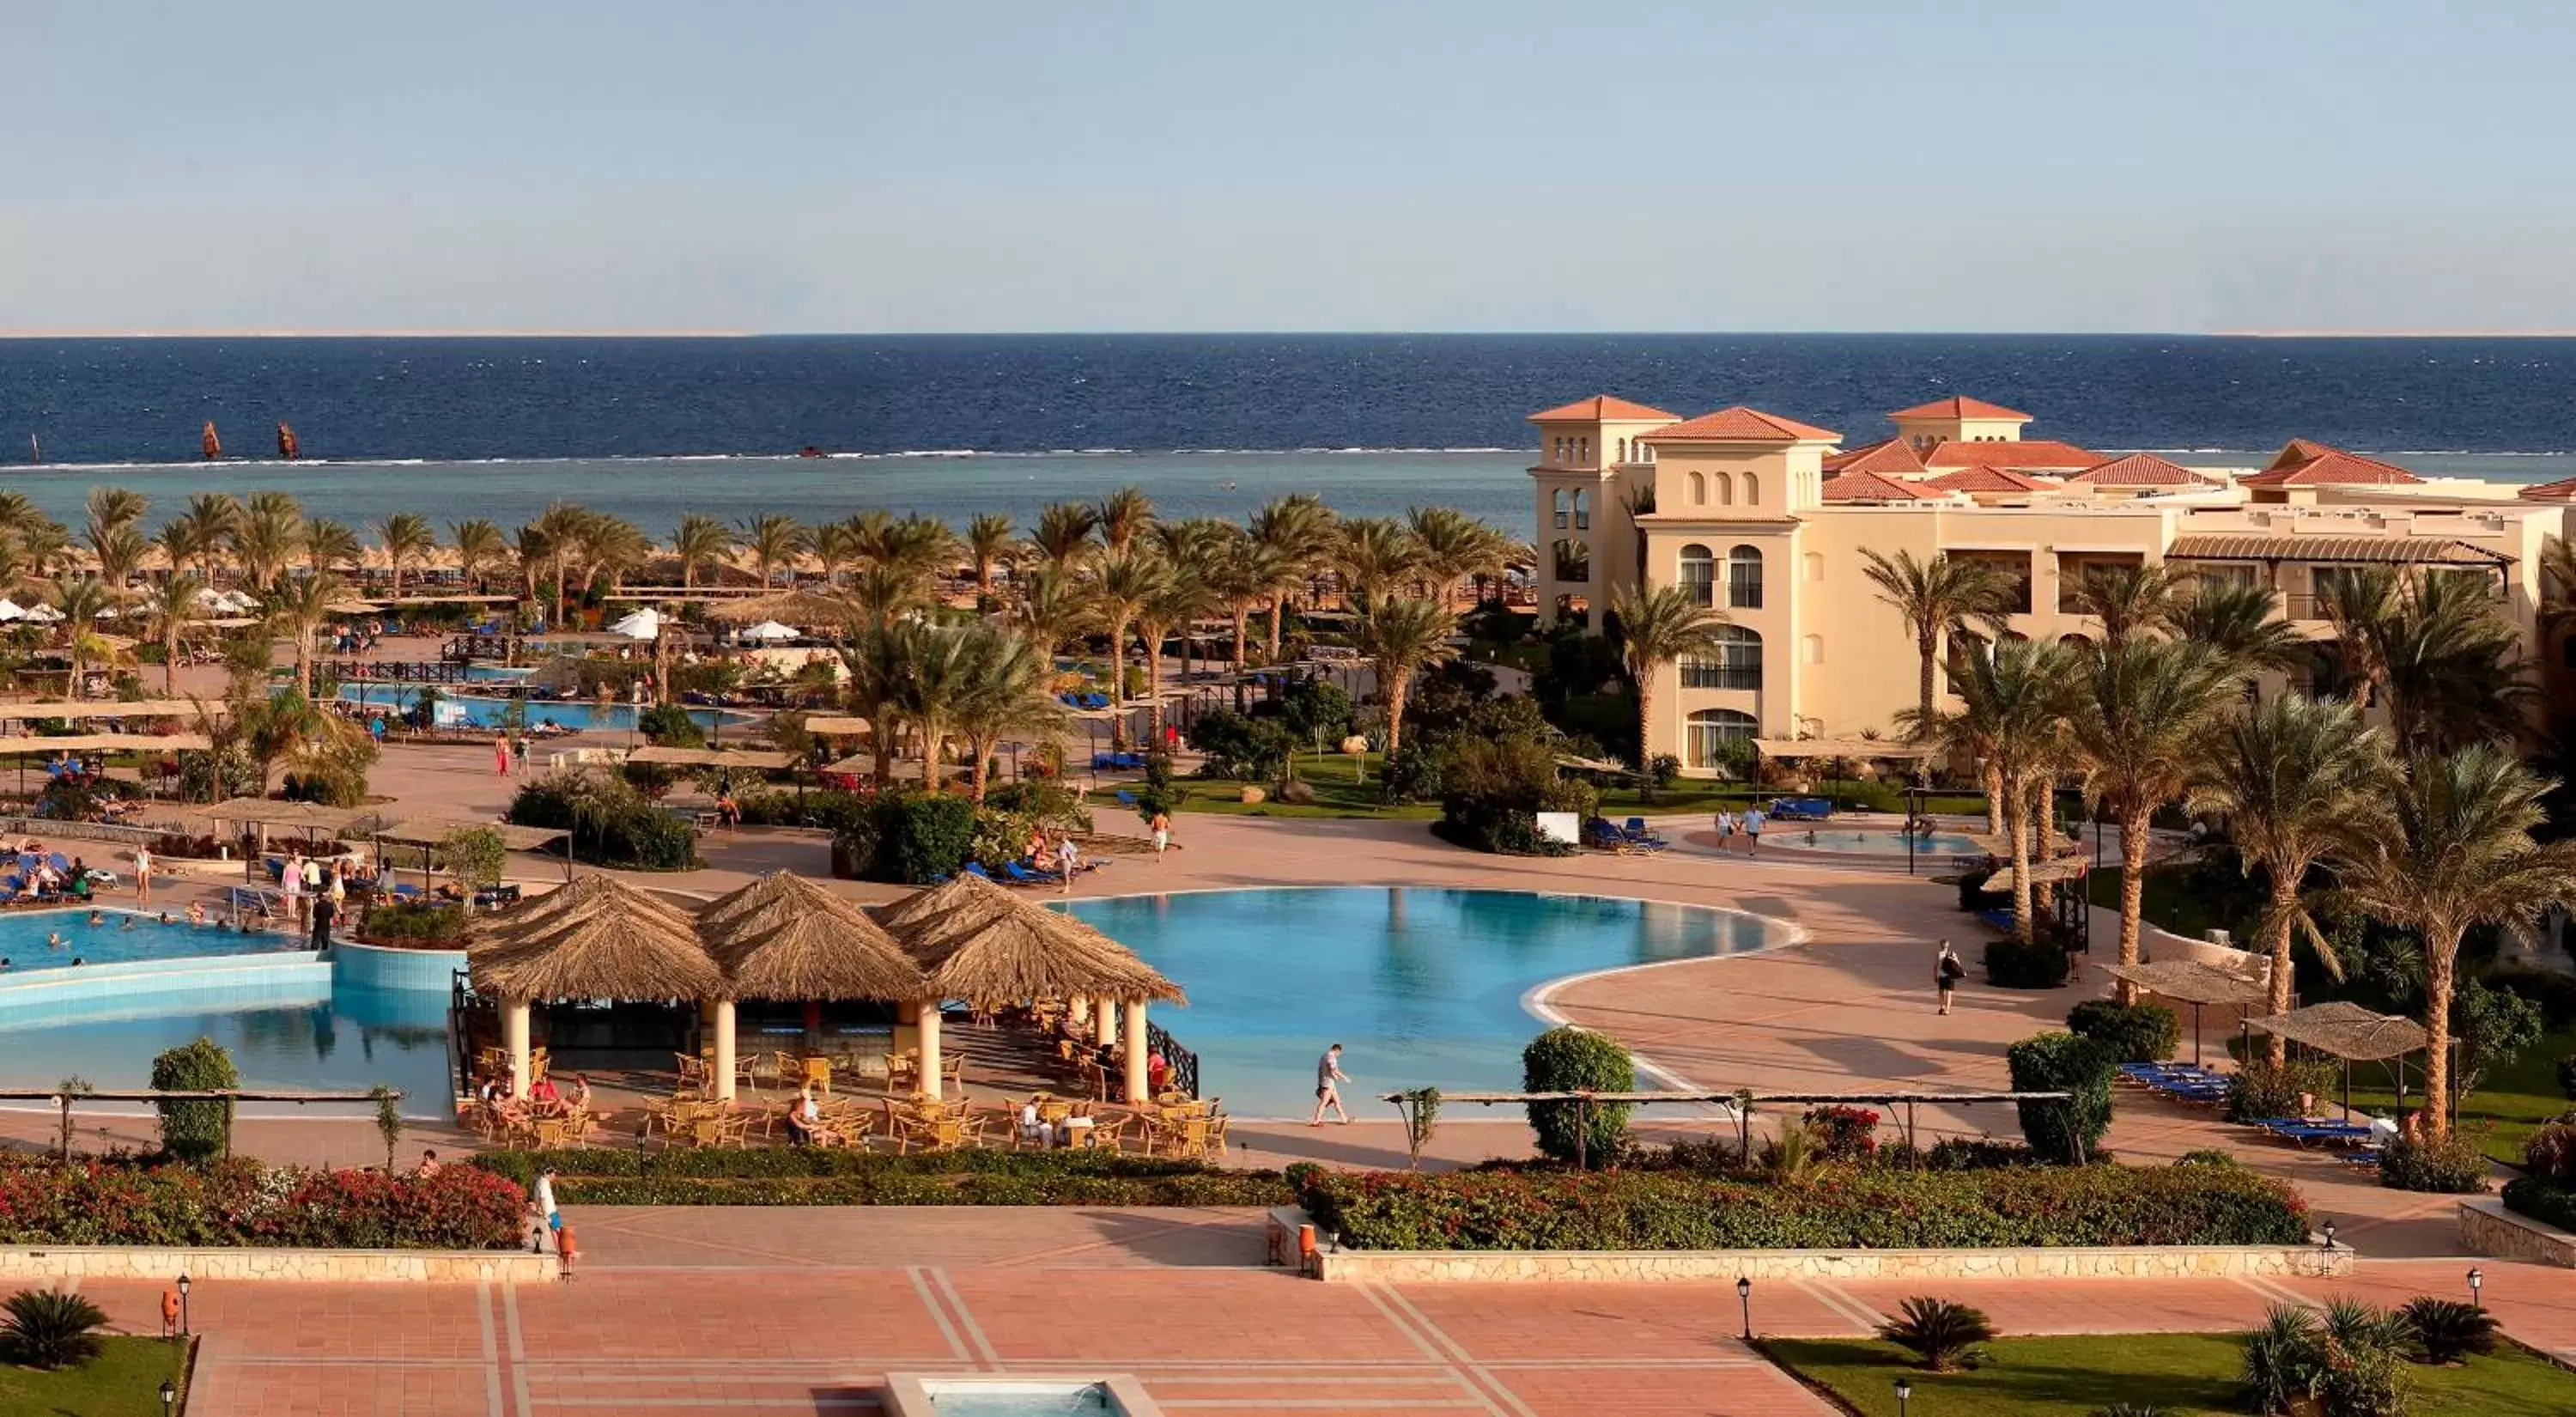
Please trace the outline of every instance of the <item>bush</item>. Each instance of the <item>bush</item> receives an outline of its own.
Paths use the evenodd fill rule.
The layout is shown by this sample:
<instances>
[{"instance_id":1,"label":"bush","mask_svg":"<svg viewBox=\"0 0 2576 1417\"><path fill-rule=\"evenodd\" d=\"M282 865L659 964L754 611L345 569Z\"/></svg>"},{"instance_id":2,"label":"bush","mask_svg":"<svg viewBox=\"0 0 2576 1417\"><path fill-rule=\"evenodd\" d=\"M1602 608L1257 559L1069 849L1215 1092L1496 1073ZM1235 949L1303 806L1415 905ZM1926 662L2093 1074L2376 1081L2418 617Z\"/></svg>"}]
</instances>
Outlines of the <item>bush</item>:
<instances>
[{"instance_id":1,"label":"bush","mask_svg":"<svg viewBox=\"0 0 2576 1417\"><path fill-rule=\"evenodd\" d=\"M109 1322L104 1310L78 1293L47 1290L20 1290L0 1305L7 1315L6 1323L0 1323L0 1350L13 1362L40 1369L50 1370L82 1364L103 1352L101 1329Z\"/></svg>"},{"instance_id":2,"label":"bush","mask_svg":"<svg viewBox=\"0 0 2576 1417\"><path fill-rule=\"evenodd\" d=\"M1878 1325L1879 1336L1918 1355L1924 1366L1935 1372L1948 1372L1963 1366L1973 1366L1981 1354L1980 1345L1996 1337L1988 1316L1974 1307L1930 1297L1915 1297L1902 1300L1898 1317Z\"/></svg>"},{"instance_id":3,"label":"bush","mask_svg":"<svg viewBox=\"0 0 2576 1417\"><path fill-rule=\"evenodd\" d=\"M1628 1091L1635 1087L1633 1063L1626 1049L1607 1036L1564 1025L1537 1036L1523 1051L1525 1092L1593 1090ZM1532 1102L1525 1105L1540 1153L1559 1161L1601 1165L1616 1160L1624 1146L1630 1103Z\"/></svg>"},{"instance_id":4,"label":"bush","mask_svg":"<svg viewBox=\"0 0 2576 1417\"><path fill-rule=\"evenodd\" d=\"M2563 1094L2572 1099L2576 1099L2576 1055L2572 1055L2559 1061L2556 1068L2557 1079Z\"/></svg>"},{"instance_id":5,"label":"bush","mask_svg":"<svg viewBox=\"0 0 2576 1417\"><path fill-rule=\"evenodd\" d=\"M2213 1148L2203 1148L2187 1152L2176 1158L2173 1164L2177 1166L2197 1166L2244 1169L2243 1164L2235 1155L2225 1150Z\"/></svg>"},{"instance_id":6,"label":"bush","mask_svg":"<svg viewBox=\"0 0 2576 1417\"><path fill-rule=\"evenodd\" d=\"M1295 1197L1279 1173L1214 1168L1198 1162L1087 1151L1017 1152L975 1151L904 1156L843 1150L768 1147L677 1150L649 1154L603 1148L547 1152L495 1151L474 1158L472 1164L524 1185L542 1170L553 1169L560 1203L664 1205L934 1205L1283 1206Z\"/></svg>"},{"instance_id":7,"label":"bush","mask_svg":"<svg viewBox=\"0 0 2576 1417\"><path fill-rule=\"evenodd\" d=\"M319 1171L264 1165L238 1157L201 1166L152 1165L129 1158L92 1159L68 1163L0 1155L0 1245L129 1245L159 1248L264 1246L297 1248L512 1249L521 1244L525 1191L502 1177L466 1166L449 1167L429 1177L370 1171Z\"/></svg>"},{"instance_id":8,"label":"bush","mask_svg":"<svg viewBox=\"0 0 2576 1417\"><path fill-rule=\"evenodd\" d=\"M2332 1064L2295 1062L2279 1067L2259 1062L2246 1062L2230 1077L2223 1115L2228 1122L2247 1123L2272 1118L2303 1115L2302 1098L2328 1095L2336 1085L2337 1075Z\"/></svg>"},{"instance_id":9,"label":"bush","mask_svg":"<svg viewBox=\"0 0 2576 1417\"><path fill-rule=\"evenodd\" d=\"M1984 963L1989 983L1997 987L2038 990L2061 988L2070 978L2071 966L2068 954L2051 940L2039 939L2026 943L2011 936L1988 942L1984 951Z\"/></svg>"},{"instance_id":10,"label":"bush","mask_svg":"<svg viewBox=\"0 0 2576 1417\"><path fill-rule=\"evenodd\" d=\"M2571 1120L2576 1114L2570 1114L2543 1125L2525 1142L2524 1165L2529 1174L2561 1186L2576 1184L2576 1120Z\"/></svg>"},{"instance_id":11,"label":"bush","mask_svg":"<svg viewBox=\"0 0 2576 1417\"><path fill-rule=\"evenodd\" d=\"M425 902L397 902L377 907L367 914L359 932L362 939L371 942L397 942L408 946L433 947L454 945L462 940L466 916L462 906Z\"/></svg>"},{"instance_id":12,"label":"bush","mask_svg":"<svg viewBox=\"0 0 2576 1417\"><path fill-rule=\"evenodd\" d=\"M636 730L651 744L684 747L704 746L706 738L703 728L684 706L676 704L657 704L641 711L637 716Z\"/></svg>"},{"instance_id":13,"label":"bush","mask_svg":"<svg viewBox=\"0 0 2576 1417\"><path fill-rule=\"evenodd\" d=\"M2110 1048L2119 1062L2156 1062L2172 1058L2179 1045L2179 1023L2172 1009L2157 1005L2123 1005L2115 1000L2099 999L2078 1003L2066 1018L2069 1031L2092 1038Z\"/></svg>"},{"instance_id":14,"label":"bush","mask_svg":"<svg viewBox=\"0 0 2576 1417\"><path fill-rule=\"evenodd\" d=\"M1598 793L1587 784L1562 776L1555 763L1557 749L1535 736L1488 737L1463 731L1441 752L1440 773L1443 837L1474 848L1506 854L1571 855L1574 847L1539 837L1534 814L1544 811L1569 811L1587 819L1597 807Z\"/></svg>"},{"instance_id":15,"label":"bush","mask_svg":"<svg viewBox=\"0 0 2576 1417\"><path fill-rule=\"evenodd\" d=\"M2538 1006L2548 1029L2555 1030L2576 1025L2576 975L2519 965L2499 965L2486 970L2481 979L2487 987L2511 992Z\"/></svg>"},{"instance_id":16,"label":"bush","mask_svg":"<svg viewBox=\"0 0 2576 1417\"><path fill-rule=\"evenodd\" d=\"M2080 1168L2005 1166L1962 1171L1900 1170L1886 1166L1822 1168L1807 1181L1784 1183L1721 1179L1683 1170L1564 1171L1499 1168L1437 1175L1291 1168L1301 1201L1325 1229L1360 1248L1383 1250L1573 1250L1997 1248L2126 1245L2299 1245L2310 1233L2307 1206L2288 1185L2248 1170L2189 1167L2141 1168L2107 1164Z\"/></svg>"},{"instance_id":17,"label":"bush","mask_svg":"<svg viewBox=\"0 0 2576 1417\"><path fill-rule=\"evenodd\" d=\"M2409 1302L2398 1312L2429 1363L2448 1366L2469 1356L2493 1353L2499 1345L2498 1326L2493 1316L2472 1304L2424 1295Z\"/></svg>"},{"instance_id":18,"label":"bush","mask_svg":"<svg viewBox=\"0 0 2576 1417\"><path fill-rule=\"evenodd\" d=\"M502 883L507 864L507 842L500 832L490 827L473 827L451 833L442 844L440 853L450 874L461 884L470 888L491 888Z\"/></svg>"},{"instance_id":19,"label":"bush","mask_svg":"<svg viewBox=\"0 0 2576 1417\"><path fill-rule=\"evenodd\" d=\"M2527 1176L2510 1180L2503 1189L2502 1200L2507 1209L2564 1230L2576 1231L2576 1192L2542 1178Z\"/></svg>"},{"instance_id":20,"label":"bush","mask_svg":"<svg viewBox=\"0 0 2576 1417\"><path fill-rule=\"evenodd\" d=\"M650 870L686 870L694 867L694 835L689 823L657 807L649 798L621 778L568 772L552 774L526 783L517 790L505 819L514 824L568 831L574 856L587 863Z\"/></svg>"},{"instance_id":21,"label":"bush","mask_svg":"<svg viewBox=\"0 0 2576 1417\"><path fill-rule=\"evenodd\" d=\"M1814 1139L1821 1157L1828 1161L1854 1161L1866 1159L1877 1150L1877 1128L1881 1119L1877 1112L1866 1108L1842 1105L1830 1105L1808 1109L1801 1120Z\"/></svg>"},{"instance_id":22,"label":"bush","mask_svg":"<svg viewBox=\"0 0 2576 1417\"><path fill-rule=\"evenodd\" d=\"M2263 1413L2286 1412L2299 1402L2312 1402L2323 1417L2403 1417L2410 1384L2400 1350L2412 1340L2404 1321L2381 1310L2347 1300L2331 1301L2322 1324L2305 1309L2274 1307L2263 1327L2245 1335L2246 1351L2242 1373L2247 1410Z\"/></svg>"},{"instance_id":23,"label":"bush","mask_svg":"<svg viewBox=\"0 0 2576 1417\"><path fill-rule=\"evenodd\" d=\"M2384 1145L2380 1166L2381 1185L2394 1189L2445 1194L2475 1194L2485 1192L2490 1168L2482 1148L2474 1141L2455 1134L2449 1137L2410 1140L2400 1136Z\"/></svg>"},{"instance_id":24,"label":"bush","mask_svg":"<svg viewBox=\"0 0 2576 1417\"><path fill-rule=\"evenodd\" d=\"M836 835L836 853L844 858L852 875L862 879L921 885L956 874L973 856L978 829L975 805L964 796L903 791L884 794L869 805L863 817Z\"/></svg>"},{"instance_id":25,"label":"bush","mask_svg":"<svg viewBox=\"0 0 2576 1417\"><path fill-rule=\"evenodd\" d=\"M203 1163L227 1152L234 1105L230 1099L214 1100L165 1100L154 1103L159 1113L164 1151L184 1162ZM149 1085L156 1090L218 1090L239 1088L239 1073L225 1048L202 1036L191 1043L169 1049L154 1058Z\"/></svg>"},{"instance_id":26,"label":"bush","mask_svg":"<svg viewBox=\"0 0 2576 1417\"><path fill-rule=\"evenodd\" d=\"M2006 1051L2012 1086L2015 1091L2065 1091L2072 1095L2068 1101L2027 1101L2016 1104L2022 1132L2034 1155L2043 1161L2062 1164L2081 1161L2096 1151L2112 1117L2112 1087L2118 1060L2103 1044L2068 1032L2041 1034L2012 1044Z\"/></svg>"},{"instance_id":27,"label":"bush","mask_svg":"<svg viewBox=\"0 0 2576 1417\"><path fill-rule=\"evenodd\" d=\"M1259 782L1273 781L1281 775L1297 742L1277 720L1256 720L1227 708L1215 708L1199 714L1186 732L1189 746L1205 755L1200 771L1203 777Z\"/></svg>"}]
</instances>

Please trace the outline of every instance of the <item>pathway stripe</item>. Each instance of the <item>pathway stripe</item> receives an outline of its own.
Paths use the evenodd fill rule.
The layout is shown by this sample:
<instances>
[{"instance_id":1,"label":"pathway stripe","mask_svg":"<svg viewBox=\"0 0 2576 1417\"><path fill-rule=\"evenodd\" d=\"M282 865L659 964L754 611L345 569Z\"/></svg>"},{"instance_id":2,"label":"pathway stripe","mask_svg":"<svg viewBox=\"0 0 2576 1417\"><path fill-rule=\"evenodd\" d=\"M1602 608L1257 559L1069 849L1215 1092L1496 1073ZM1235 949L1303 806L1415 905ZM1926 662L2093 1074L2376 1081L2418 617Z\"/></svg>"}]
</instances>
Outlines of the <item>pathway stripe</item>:
<instances>
[{"instance_id":1,"label":"pathway stripe","mask_svg":"<svg viewBox=\"0 0 2576 1417\"><path fill-rule=\"evenodd\" d=\"M476 1289L481 1361L485 1374L487 1417L507 1417L503 1393L489 1281L477 1281Z\"/></svg>"},{"instance_id":2,"label":"pathway stripe","mask_svg":"<svg viewBox=\"0 0 2576 1417\"><path fill-rule=\"evenodd\" d=\"M1857 1299L1836 1287L1828 1280L1803 1280L1792 1281L1794 1286L1816 1300L1833 1313L1860 1326L1864 1334L1875 1333L1885 1318Z\"/></svg>"},{"instance_id":3,"label":"pathway stripe","mask_svg":"<svg viewBox=\"0 0 2576 1417\"><path fill-rule=\"evenodd\" d=\"M2228 1277L2236 1284L2275 1304L2283 1304L2300 1309L2316 1309L2320 1307L2317 1303L2263 1276L2238 1275Z\"/></svg>"},{"instance_id":4,"label":"pathway stripe","mask_svg":"<svg viewBox=\"0 0 2576 1417\"><path fill-rule=\"evenodd\" d=\"M960 1362L970 1361L971 1356L951 1321L941 1306L927 1281L922 1266L909 1267L906 1272L920 1302L933 1319L938 1329L950 1348L952 1360Z\"/></svg>"},{"instance_id":5,"label":"pathway stripe","mask_svg":"<svg viewBox=\"0 0 2576 1417\"><path fill-rule=\"evenodd\" d=\"M984 1366L1000 1367L999 1356L944 1268L933 1268L928 1271L930 1279L947 1300Z\"/></svg>"},{"instance_id":6,"label":"pathway stripe","mask_svg":"<svg viewBox=\"0 0 2576 1417\"><path fill-rule=\"evenodd\" d=\"M520 1316L517 1283L505 1280L502 1287L508 1351L512 1377L512 1390L519 1417L534 1417L529 1388L529 1367Z\"/></svg>"},{"instance_id":7,"label":"pathway stripe","mask_svg":"<svg viewBox=\"0 0 2576 1417\"><path fill-rule=\"evenodd\" d=\"M1385 1298L1440 1345L1455 1355L1469 1378L1471 1392L1479 1384L1522 1417L1538 1417L1520 1397L1490 1372L1477 1365L1473 1355L1397 1289L1390 1285L1385 1291Z\"/></svg>"}]
</instances>

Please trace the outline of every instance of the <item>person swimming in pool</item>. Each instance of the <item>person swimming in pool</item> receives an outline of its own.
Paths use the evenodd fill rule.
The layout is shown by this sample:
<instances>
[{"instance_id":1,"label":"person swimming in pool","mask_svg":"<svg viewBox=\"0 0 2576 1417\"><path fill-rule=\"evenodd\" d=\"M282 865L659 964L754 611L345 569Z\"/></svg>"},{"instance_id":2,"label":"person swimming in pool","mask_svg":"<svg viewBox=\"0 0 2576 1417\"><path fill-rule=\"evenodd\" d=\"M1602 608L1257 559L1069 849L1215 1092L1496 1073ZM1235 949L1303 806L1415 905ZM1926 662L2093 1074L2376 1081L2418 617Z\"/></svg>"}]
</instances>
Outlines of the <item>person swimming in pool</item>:
<instances>
[{"instance_id":1,"label":"person swimming in pool","mask_svg":"<svg viewBox=\"0 0 2576 1417\"><path fill-rule=\"evenodd\" d=\"M120 931L130 931L134 929L134 918L130 915L124 915L120 917L119 926Z\"/></svg>"},{"instance_id":2,"label":"person swimming in pool","mask_svg":"<svg viewBox=\"0 0 2576 1417\"><path fill-rule=\"evenodd\" d=\"M187 913L189 922L192 926L203 927L207 922L207 913L202 902L192 902L188 908Z\"/></svg>"},{"instance_id":3,"label":"person swimming in pool","mask_svg":"<svg viewBox=\"0 0 2576 1417\"><path fill-rule=\"evenodd\" d=\"M158 924L164 927L168 927L174 923L174 919L169 911L165 909L159 913Z\"/></svg>"},{"instance_id":4,"label":"person swimming in pool","mask_svg":"<svg viewBox=\"0 0 2576 1417\"><path fill-rule=\"evenodd\" d=\"M105 924L103 911L93 908L88 914L87 923L93 927Z\"/></svg>"},{"instance_id":5,"label":"person swimming in pool","mask_svg":"<svg viewBox=\"0 0 2576 1417\"><path fill-rule=\"evenodd\" d=\"M47 943L48 948L59 949L64 947L64 940L58 931L49 933Z\"/></svg>"}]
</instances>

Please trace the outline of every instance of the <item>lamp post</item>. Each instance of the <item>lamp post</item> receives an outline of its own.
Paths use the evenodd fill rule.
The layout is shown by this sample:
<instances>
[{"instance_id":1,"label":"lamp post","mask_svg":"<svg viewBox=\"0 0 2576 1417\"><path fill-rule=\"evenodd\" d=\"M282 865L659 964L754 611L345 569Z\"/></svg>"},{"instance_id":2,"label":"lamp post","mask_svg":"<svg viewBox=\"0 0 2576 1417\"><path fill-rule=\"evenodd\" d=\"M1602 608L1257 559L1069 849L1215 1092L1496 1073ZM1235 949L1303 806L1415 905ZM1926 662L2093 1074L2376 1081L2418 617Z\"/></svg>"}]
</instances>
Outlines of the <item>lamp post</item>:
<instances>
[{"instance_id":1,"label":"lamp post","mask_svg":"<svg viewBox=\"0 0 2576 1417\"><path fill-rule=\"evenodd\" d=\"M180 1299L181 1311L180 1331L183 1338L191 1333L189 1301L192 1280L184 1272L177 1278L176 1285Z\"/></svg>"},{"instance_id":2,"label":"lamp post","mask_svg":"<svg viewBox=\"0 0 2576 1417\"><path fill-rule=\"evenodd\" d=\"M164 1379L159 1386L158 1393L165 1417L174 1417L177 1391L172 1381Z\"/></svg>"},{"instance_id":3,"label":"lamp post","mask_svg":"<svg viewBox=\"0 0 2576 1417\"><path fill-rule=\"evenodd\" d=\"M2480 1269L2473 1267L2467 1273L2466 1278L2471 1292L2473 1308L2483 1309L2481 1293L2483 1276Z\"/></svg>"},{"instance_id":4,"label":"lamp post","mask_svg":"<svg viewBox=\"0 0 2576 1417\"><path fill-rule=\"evenodd\" d=\"M1909 1405L1912 1388L1909 1377L1901 1376L1895 1380L1895 1392L1899 1402L1900 1417L1906 1417Z\"/></svg>"},{"instance_id":5,"label":"lamp post","mask_svg":"<svg viewBox=\"0 0 2576 1417\"><path fill-rule=\"evenodd\" d=\"M2322 1220L2321 1228L2324 1242L2323 1247L2326 1251L2331 1252L2336 1249L2336 1223L2330 1216Z\"/></svg>"},{"instance_id":6,"label":"lamp post","mask_svg":"<svg viewBox=\"0 0 2576 1417\"><path fill-rule=\"evenodd\" d=\"M1754 1338L1750 1322L1749 1298L1752 1287L1752 1283L1749 1277L1740 1277L1736 1285L1743 1316L1742 1338L1748 1343Z\"/></svg>"}]
</instances>

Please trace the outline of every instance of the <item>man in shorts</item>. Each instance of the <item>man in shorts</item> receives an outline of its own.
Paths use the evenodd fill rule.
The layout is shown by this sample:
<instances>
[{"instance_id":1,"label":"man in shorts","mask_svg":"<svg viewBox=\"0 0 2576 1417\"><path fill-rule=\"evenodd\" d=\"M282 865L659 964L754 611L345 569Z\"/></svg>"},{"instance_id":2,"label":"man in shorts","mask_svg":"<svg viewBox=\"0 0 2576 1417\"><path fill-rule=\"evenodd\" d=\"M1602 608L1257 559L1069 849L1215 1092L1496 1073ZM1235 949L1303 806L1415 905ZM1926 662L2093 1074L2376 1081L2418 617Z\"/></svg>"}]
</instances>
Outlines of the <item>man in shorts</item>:
<instances>
[{"instance_id":1,"label":"man in shorts","mask_svg":"<svg viewBox=\"0 0 2576 1417\"><path fill-rule=\"evenodd\" d=\"M1334 1110L1341 1125L1352 1121L1338 1095L1338 1083L1349 1080L1338 1064L1343 1046L1337 1042L1331 1045L1319 1060L1317 1069L1316 1106L1309 1126L1321 1127L1327 1106Z\"/></svg>"}]
</instances>

